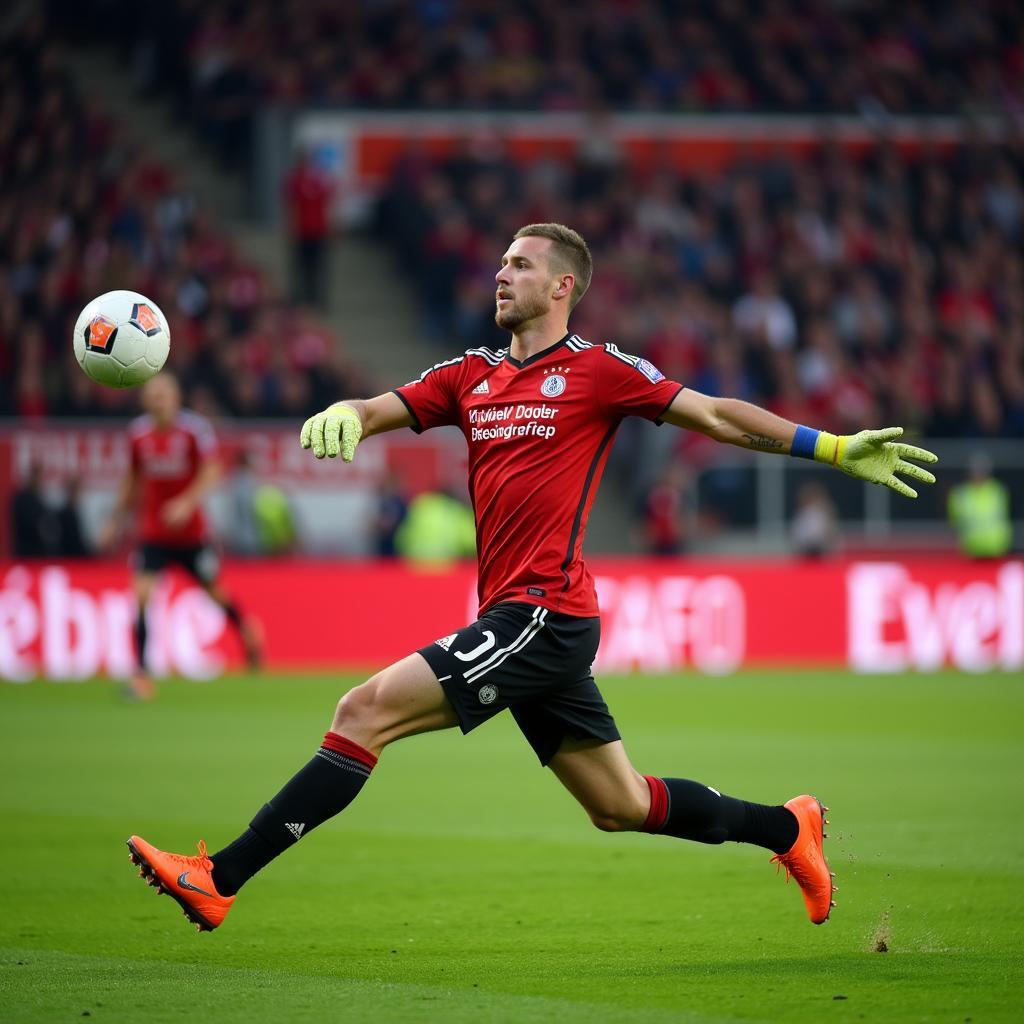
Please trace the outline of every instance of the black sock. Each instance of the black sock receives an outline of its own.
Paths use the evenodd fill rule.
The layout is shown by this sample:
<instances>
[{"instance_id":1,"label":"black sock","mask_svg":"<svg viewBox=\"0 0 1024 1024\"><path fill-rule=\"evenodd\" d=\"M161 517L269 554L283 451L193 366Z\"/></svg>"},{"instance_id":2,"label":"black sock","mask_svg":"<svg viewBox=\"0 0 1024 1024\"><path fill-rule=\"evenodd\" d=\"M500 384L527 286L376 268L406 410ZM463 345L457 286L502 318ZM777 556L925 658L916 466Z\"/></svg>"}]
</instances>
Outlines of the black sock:
<instances>
[{"instance_id":1,"label":"black sock","mask_svg":"<svg viewBox=\"0 0 1024 1024\"><path fill-rule=\"evenodd\" d=\"M709 844L718 844L728 841L747 843L760 846L779 854L787 852L795 842L799 829L796 817L784 806L772 806L752 803L720 794L715 790L699 783L683 779L646 777L651 790L651 812L642 830Z\"/></svg>"},{"instance_id":2,"label":"black sock","mask_svg":"<svg viewBox=\"0 0 1024 1024\"><path fill-rule=\"evenodd\" d=\"M342 811L360 792L377 761L375 756L360 746L329 731L314 757L286 784L282 790L258 811L247 830L233 842L212 856L214 884L221 895L234 895L246 881L311 830Z\"/></svg>"},{"instance_id":3,"label":"black sock","mask_svg":"<svg viewBox=\"0 0 1024 1024\"><path fill-rule=\"evenodd\" d=\"M147 634L146 612L144 607L140 606L138 610L134 632L135 649L138 669L144 672L146 671L146 665L145 654Z\"/></svg>"}]
</instances>

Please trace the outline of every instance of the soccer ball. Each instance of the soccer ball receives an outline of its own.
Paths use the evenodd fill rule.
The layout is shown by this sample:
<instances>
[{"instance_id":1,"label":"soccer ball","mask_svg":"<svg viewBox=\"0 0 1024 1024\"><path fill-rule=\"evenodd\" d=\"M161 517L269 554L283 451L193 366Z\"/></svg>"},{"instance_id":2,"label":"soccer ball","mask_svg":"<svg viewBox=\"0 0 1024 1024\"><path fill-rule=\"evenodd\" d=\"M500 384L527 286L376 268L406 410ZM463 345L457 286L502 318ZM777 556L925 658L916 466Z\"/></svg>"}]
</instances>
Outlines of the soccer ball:
<instances>
[{"instance_id":1,"label":"soccer ball","mask_svg":"<svg viewBox=\"0 0 1024 1024\"><path fill-rule=\"evenodd\" d=\"M145 296L133 291L115 290L95 298L84 307L76 322L73 341L76 358L86 375L98 383L115 388L126 388L140 385L160 371L169 354L170 334L166 318L157 305Z\"/></svg>"}]
</instances>

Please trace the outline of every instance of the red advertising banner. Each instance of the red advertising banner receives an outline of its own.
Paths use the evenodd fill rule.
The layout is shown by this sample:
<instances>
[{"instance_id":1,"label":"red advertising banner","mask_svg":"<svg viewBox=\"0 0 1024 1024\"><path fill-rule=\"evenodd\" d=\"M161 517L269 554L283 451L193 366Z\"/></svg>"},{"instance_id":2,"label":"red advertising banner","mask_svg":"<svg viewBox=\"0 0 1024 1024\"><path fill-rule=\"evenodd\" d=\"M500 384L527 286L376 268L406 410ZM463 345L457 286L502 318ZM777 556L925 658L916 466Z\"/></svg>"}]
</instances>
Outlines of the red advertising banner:
<instances>
[{"instance_id":1,"label":"red advertising banner","mask_svg":"<svg viewBox=\"0 0 1024 1024\"><path fill-rule=\"evenodd\" d=\"M914 561L841 561L813 564L779 560L756 563L603 559L593 561L602 607L602 641L596 669L605 672L697 670L706 673L727 673L743 667L782 665L847 666L860 672L932 671L948 665L972 672L1024 669L1024 563L1013 561L984 564L951 558ZM262 620L266 633L269 669L378 668L458 628L476 614L475 575L471 564L438 574L415 571L397 563L287 561L227 563L223 580L248 613ZM135 613L123 564L86 562L24 565L0 562L0 678L19 683L41 678L72 682L98 674L125 675L132 666L131 629ZM150 606L153 672L209 679L241 662L239 645L221 611L187 580L167 579Z\"/></svg>"}]
</instances>

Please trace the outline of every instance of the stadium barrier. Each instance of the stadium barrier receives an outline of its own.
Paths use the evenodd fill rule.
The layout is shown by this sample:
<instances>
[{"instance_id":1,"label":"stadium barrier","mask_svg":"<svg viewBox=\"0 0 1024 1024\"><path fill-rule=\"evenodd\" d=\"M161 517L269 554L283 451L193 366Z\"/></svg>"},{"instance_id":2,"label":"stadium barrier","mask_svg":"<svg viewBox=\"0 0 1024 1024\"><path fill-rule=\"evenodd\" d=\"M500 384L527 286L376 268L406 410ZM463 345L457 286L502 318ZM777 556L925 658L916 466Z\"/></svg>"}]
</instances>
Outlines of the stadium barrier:
<instances>
[{"instance_id":1,"label":"stadium barrier","mask_svg":"<svg viewBox=\"0 0 1024 1024\"><path fill-rule=\"evenodd\" d=\"M374 550L372 532L380 491L389 474L401 480L410 495L447 483L453 471L466 465L466 445L456 428L441 428L423 440L409 431L397 431L360 450L359 460L341 469L335 460L314 460L298 446L295 424L238 420L218 425L219 454L225 470L225 481L211 496L206 506L217 537L232 538L238 513L232 497L232 472L240 453L246 452L256 481L275 485L287 493L306 553L352 556L367 555ZM103 421L46 422L10 425L0 421L0 509L9 510L14 494L34 464L41 467L47 498L62 494L72 479L80 484L78 507L86 540L94 542L110 513L129 460L128 436L123 424ZM13 548L10 517L0 513L0 560L11 557Z\"/></svg>"},{"instance_id":2,"label":"stadium barrier","mask_svg":"<svg viewBox=\"0 0 1024 1024\"><path fill-rule=\"evenodd\" d=\"M947 665L971 672L1024 669L1024 562L987 563L937 559L798 563L782 560L749 563L595 558L590 564L597 580L604 619L597 672L665 672L687 670L718 674L755 666L847 666L858 672L934 671ZM469 564L441 573L418 572L395 562L228 561L224 580L248 612L262 620L266 635L269 669L374 669L451 632L476 615L475 572ZM135 615L125 567L112 561L56 564L0 563L0 678L17 683L40 678L72 682L101 674L123 676L131 667L131 627ZM221 610L188 580L167 579L150 605L154 672L208 680L241 663L241 651Z\"/></svg>"}]
</instances>

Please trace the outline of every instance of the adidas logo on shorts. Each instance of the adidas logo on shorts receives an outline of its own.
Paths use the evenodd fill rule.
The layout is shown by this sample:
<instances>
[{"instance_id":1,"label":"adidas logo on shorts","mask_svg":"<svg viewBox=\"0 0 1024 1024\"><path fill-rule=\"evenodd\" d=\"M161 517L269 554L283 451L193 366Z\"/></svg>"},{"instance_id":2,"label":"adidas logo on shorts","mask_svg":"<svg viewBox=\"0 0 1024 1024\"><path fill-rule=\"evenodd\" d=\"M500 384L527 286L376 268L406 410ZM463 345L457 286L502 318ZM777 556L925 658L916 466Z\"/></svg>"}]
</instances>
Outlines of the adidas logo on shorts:
<instances>
[{"instance_id":1,"label":"adidas logo on shorts","mask_svg":"<svg viewBox=\"0 0 1024 1024\"><path fill-rule=\"evenodd\" d=\"M435 641L436 644L446 651L450 650L451 645L457 637L457 634L451 634Z\"/></svg>"}]
</instances>

